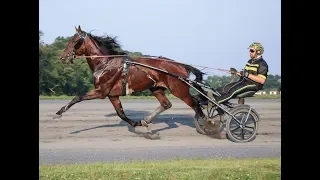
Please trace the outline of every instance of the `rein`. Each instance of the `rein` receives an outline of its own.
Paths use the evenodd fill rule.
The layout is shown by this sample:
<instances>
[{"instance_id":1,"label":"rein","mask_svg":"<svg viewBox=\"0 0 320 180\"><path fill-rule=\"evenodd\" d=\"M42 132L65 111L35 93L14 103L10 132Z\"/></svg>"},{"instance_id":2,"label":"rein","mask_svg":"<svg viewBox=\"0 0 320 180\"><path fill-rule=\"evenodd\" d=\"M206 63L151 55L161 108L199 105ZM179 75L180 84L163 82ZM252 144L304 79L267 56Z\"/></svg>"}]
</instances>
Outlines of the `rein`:
<instances>
[{"instance_id":1,"label":"rein","mask_svg":"<svg viewBox=\"0 0 320 180\"><path fill-rule=\"evenodd\" d=\"M100 56L78 56L74 55L73 58L94 58L109 57L126 57L129 55L114 55Z\"/></svg>"},{"instance_id":2,"label":"rein","mask_svg":"<svg viewBox=\"0 0 320 180\"><path fill-rule=\"evenodd\" d=\"M78 56L74 55L76 53L74 52L73 52L73 56L72 56L74 59L79 58L93 58L110 57L127 57L130 55L112 55L96 56ZM188 66L193 66L205 68L215 70L226 72L230 74L235 75L235 73L231 73L231 71L229 70L222 69L218 68L214 68L203 66L191 64L186 64L181 62L175 61L173 61L181 64L190 65ZM85 40L87 37L87 33L81 34L80 35L77 31L77 33L80 38L77 42L74 43L77 44L79 40ZM151 58L149 57L141 57L144 58Z\"/></svg>"},{"instance_id":3,"label":"rein","mask_svg":"<svg viewBox=\"0 0 320 180\"><path fill-rule=\"evenodd\" d=\"M112 55L96 56L78 56L74 55L73 58L94 58L109 57L126 57L129 55ZM187 65L200 67L214 70L222 71L226 72L230 74L233 74L229 72L231 71L229 70L227 70L218 68L214 68L203 66L191 64L186 64ZM173 61L181 64L185 64L185 63L180 62L176 61ZM150 58L148 57L141 57L144 58Z\"/></svg>"}]
</instances>

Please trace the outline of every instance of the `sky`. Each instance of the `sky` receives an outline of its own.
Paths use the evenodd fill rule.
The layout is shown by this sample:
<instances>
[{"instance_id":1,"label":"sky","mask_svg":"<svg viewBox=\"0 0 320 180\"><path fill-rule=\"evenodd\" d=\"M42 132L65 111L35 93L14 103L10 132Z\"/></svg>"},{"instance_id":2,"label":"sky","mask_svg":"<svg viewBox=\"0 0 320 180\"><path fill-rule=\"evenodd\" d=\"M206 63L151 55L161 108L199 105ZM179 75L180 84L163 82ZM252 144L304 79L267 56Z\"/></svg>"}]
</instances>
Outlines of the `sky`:
<instances>
[{"instance_id":1,"label":"sky","mask_svg":"<svg viewBox=\"0 0 320 180\"><path fill-rule=\"evenodd\" d=\"M240 71L249 59L248 46L255 41L262 43L265 49L263 56L269 66L269 73L275 75L281 75L281 0L267 0L263 1L251 0L162 0L77 0L39 0L39 26L44 35L42 39L45 43L52 44L57 36L73 36L75 32L75 27L81 25L81 29L96 35L102 35L106 34L118 37L122 49L134 52L140 52L147 55L164 56L180 62L213 68L229 69L233 67ZM229 75L224 72L197 67L210 75Z\"/></svg>"}]
</instances>

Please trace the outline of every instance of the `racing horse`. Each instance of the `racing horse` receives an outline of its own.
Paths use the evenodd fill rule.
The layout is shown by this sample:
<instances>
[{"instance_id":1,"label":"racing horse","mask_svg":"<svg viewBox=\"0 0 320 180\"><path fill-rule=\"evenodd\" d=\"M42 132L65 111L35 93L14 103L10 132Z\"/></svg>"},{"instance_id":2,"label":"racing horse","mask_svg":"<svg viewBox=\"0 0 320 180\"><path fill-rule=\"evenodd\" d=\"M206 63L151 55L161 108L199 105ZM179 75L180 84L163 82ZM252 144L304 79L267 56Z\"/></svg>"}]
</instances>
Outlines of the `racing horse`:
<instances>
[{"instance_id":1,"label":"racing horse","mask_svg":"<svg viewBox=\"0 0 320 180\"><path fill-rule=\"evenodd\" d=\"M53 119L58 118L75 104L83 101L97 99L104 99L108 97L114 108L118 116L129 124L134 127L139 126L148 126L157 115L172 107L171 103L165 95L166 88L175 96L183 101L195 111L195 118L204 118L206 117L202 111L200 106L196 99L190 94L188 85L177 78L160 71L140 65L141 64L165 70L176 75L186 78L192 73L196 76L195 82L201 82L203 79L203 72L189 65L182 64L167 58L139 57L130 57L119 50L121 47L115 37L107 36L96 36L83 31L79 25L74 35L67 45L60 58L63 64L73 64L75 59L78 57L86 58L87 63L94 76L94 89L83 95L77 95L57 112ZM149 89L159 102L160 106L151 113L139 121L134 121L128 118L125 114L119 97L142 91ZM125 61L134 62L139 64L124 63ZM203 91L197 84L193 85Z\"/></svg>"}]
</instances>

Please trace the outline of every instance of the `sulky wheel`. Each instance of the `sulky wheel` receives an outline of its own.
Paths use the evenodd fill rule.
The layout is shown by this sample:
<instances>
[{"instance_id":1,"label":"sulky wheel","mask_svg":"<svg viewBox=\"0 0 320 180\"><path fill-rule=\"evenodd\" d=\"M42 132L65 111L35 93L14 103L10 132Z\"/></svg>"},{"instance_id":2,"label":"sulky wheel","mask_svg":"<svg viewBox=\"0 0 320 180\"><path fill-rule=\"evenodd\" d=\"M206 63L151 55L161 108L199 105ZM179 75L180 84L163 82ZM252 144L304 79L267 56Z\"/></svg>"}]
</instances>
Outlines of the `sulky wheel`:
<instances>
[{"instance_id":1,"label":"sulky wheel","mask_svg":"<svg viewBox=\"0 0 320 180\"><path fill-rule=\"evenodd\" d=\"M206 117L204 118L195 117L194 119L194 123L196 128L196 130L198 133L206 135L211 134L221 133L223 131L225 119L223 113L221 114L223 115L218 114L217 107L213 105L213 103L209 101L210 102L206 105L200 105L201 108ZM194 95L193 98L197 103L199 103L207 99L203 97L200 96L202 95ZM213 94L209 92L207 94L208 97L213 98ZM215 123L210 123L213 122Z\"/></svg>"},{"instance_id":2,"label":"sulky wheel","mask_svg":"<svg viewBox=\"0 0 320 180\"><path fill-rule=\"evenodd\" d=\"M195 117L194 120L194 122L197 132L204 135L220 133L223 129L224 115L219 115L215 107L204 106L202 110L203 112L206 116L205 118L199 118ZM213 122L215 123L211 123L211 121Z\"/></svg>"},{"instance_id":3,"label":"sulky wheel","mask_svg":"<svg viewBox=\"0 0 320 180\"><path fill-rule=\"evenodd\" d=\"M246 105L240 105L233 108L229 111L239 122L243 122L241 126L232 116L228 116L226 123L226 128L228 139L234 142L237 142L242 143L251 141L255 139L258 128L259 117L255 110L251 108L251 110L250 111L250 106Z\"/></svg>"}]
</instances>

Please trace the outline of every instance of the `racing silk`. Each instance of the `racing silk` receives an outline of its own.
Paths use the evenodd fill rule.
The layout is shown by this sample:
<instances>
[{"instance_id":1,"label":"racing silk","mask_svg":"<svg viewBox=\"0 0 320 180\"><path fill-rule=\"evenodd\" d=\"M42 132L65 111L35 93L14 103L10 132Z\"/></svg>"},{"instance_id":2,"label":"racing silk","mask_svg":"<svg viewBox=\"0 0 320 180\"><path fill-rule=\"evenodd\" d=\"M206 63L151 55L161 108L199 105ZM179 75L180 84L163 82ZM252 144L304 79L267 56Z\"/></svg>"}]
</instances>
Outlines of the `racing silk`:
<instances>
[{"instance_id":1,"label":"racing silk","mask_svg":"<svg viewBox=\"0 0 320 180\"><path fill-rule=\"evenodd\" d=\"M268 65L266 61L261 57L255 60L251 59L246 63L245 70L247 70L250 74L257 75L262 78L267 79L268 75ZM263 85L264 84L261 84L252 80L250 81L254 82L257 85L258 89L262 89Z\"/></svg>"}]
</instances>

